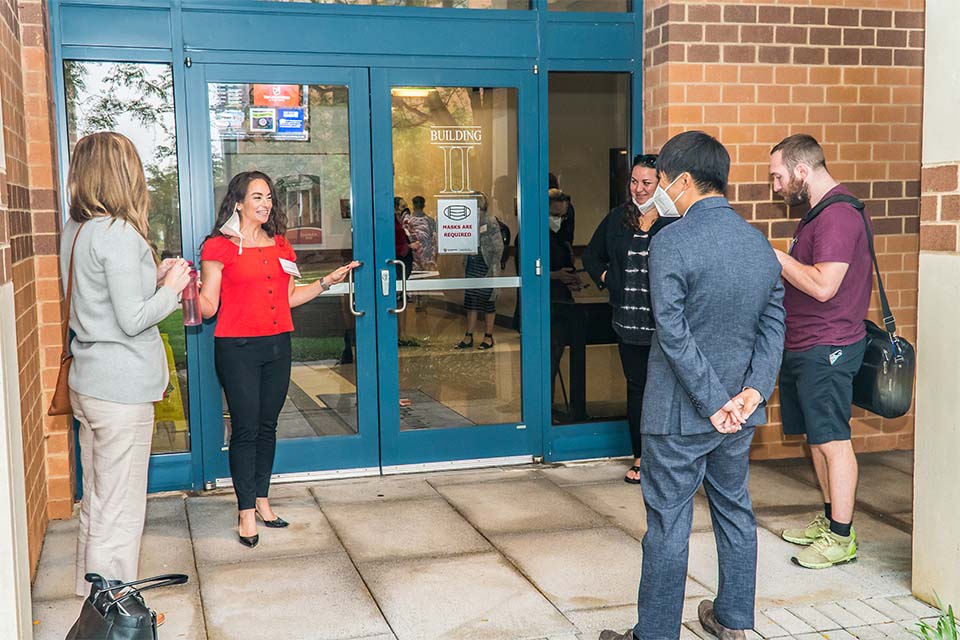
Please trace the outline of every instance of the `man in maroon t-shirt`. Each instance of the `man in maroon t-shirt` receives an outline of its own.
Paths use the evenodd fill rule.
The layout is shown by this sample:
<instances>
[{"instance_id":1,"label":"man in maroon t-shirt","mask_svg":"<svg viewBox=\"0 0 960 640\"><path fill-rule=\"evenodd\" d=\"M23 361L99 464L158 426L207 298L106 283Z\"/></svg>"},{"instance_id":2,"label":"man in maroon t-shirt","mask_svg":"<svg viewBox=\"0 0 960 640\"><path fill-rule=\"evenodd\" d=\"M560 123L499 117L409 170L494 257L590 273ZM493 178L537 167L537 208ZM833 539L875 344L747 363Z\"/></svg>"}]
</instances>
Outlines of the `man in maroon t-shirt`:
<instances>
[{"instance_id":1,"label":"man in maroon t-shirt","mask_svg":"<svg viewBox=\"0 0 960 640\"><path fill-rule=\"evenodd\" d=\"M859 467L850 441L850 419L854 377L862 363L865 345L865 319L872 289L872 261L864 220L859 211L849 203L837 202L824 207L818 216L801 220L788 253L776 251L785 281L786 337L780 381L781 410L784 434L804 434L811 449L812 461L824 500L824 512L803 528L784 530L783 539L807 547L791 559L802 567L820 569L851 561L857 558L857 538L852 523ZM771 150L770 171L775 192L781 194L788 206L814 206L835 195L853 195L828 173L821 145L810 135L796 134L783 140Z\"/></svg>"}]
</instances>

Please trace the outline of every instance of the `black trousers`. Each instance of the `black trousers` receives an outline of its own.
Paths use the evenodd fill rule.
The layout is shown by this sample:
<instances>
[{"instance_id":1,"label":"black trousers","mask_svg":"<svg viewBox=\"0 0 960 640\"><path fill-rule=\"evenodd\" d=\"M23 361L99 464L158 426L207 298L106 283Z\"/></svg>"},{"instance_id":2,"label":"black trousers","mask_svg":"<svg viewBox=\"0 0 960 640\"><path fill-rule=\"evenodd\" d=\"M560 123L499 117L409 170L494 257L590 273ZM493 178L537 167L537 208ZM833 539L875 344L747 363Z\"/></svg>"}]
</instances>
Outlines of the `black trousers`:
<instances>
[{"instance_id":1,"label":"black trousers","mask_svg":"<svg viewBox=\"0 0 960 640\"><path fill-rule=\"evenodd\" d=\"M636 345L619 342L619 350L622 367L627 383L627 413L633 454L635 458L640 458L642 452L640 431L643 397L647 379L647 367L650 350L650 345Z\"/></svg>"},{"instance_id":2,"label":"black trousers","mask_svg":"<svg viewBox=\"0 0 960 640\"><path fill-rule=\"evenodd\" d=\"M275 454L278 417L285 400L291 375L291 338L289 332L278 335L246 338L215 338L215 362L218 375L225 393L231 418L231 433L228 458L239 510L254 509L256 498L267 498Z\"/></svg>"}]
</instances>

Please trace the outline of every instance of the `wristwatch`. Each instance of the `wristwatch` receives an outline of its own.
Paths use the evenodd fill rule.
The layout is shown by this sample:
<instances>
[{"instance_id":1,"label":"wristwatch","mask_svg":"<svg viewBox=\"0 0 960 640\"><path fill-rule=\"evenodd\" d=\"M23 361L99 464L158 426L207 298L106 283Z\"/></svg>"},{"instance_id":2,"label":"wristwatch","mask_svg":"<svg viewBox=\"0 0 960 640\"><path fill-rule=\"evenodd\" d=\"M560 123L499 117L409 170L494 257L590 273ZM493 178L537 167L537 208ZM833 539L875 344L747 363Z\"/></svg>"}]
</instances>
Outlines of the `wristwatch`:
<instances>
[{"instance_id":1,"label":"wristwatch","mask_svg":"<svg viewBox=\"0 0 960 640\"><path fill-rule=\"evenodd\" d=\"M322 292L325 292L330 290L332 286L333 285L328 285L325 280L325 276L320 280L320 284Z\"/></svg>"}]
</instances>

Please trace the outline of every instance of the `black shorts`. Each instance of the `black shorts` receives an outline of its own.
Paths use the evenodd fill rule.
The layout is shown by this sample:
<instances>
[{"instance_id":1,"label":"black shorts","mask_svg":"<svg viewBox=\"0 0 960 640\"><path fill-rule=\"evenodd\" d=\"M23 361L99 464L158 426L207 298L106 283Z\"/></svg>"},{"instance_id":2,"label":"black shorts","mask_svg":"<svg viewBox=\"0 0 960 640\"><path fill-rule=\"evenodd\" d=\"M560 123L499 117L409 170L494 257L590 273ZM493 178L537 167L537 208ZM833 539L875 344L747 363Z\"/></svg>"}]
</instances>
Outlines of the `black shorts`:
<instances>
[{"instance_id":1,"label":"black shorts","mask_svg":"<svg viewBox=\"0 0 960 640\"><path fill-rule=\"evenodd\" d=\"M808 445L820 445L835 441L849 440L851 436L850 423L853 388L853 380L863 361L866 339L846 346L816 346L806 351L785 351L781 370L779 387L783 432L790 435L806 435Z\"/></svg>"}]
</instances>

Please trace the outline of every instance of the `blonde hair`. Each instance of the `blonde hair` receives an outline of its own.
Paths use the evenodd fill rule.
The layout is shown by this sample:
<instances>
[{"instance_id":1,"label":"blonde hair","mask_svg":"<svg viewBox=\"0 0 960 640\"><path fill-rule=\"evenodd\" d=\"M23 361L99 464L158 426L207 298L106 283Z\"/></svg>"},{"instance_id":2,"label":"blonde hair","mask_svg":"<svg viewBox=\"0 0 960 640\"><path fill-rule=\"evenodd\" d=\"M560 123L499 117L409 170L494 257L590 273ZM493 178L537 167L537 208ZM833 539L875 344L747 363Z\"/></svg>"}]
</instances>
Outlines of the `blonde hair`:
<instances>
[{"instance_id":1,"label":"blonde hair","mask_svg":"<svg viewBox=\"0 0 960 640\"><path fill-rule=\"evenodd\" d=\"M69 195L69 215L77 223L96 217L108 216L116 220L124 221L134 227L149 245L148 228L149 197L142 162L133 144L126 136L113 132L97 132L81 138L75 146L69 170L67 184Z\"/></svg>"}]
</instances>

